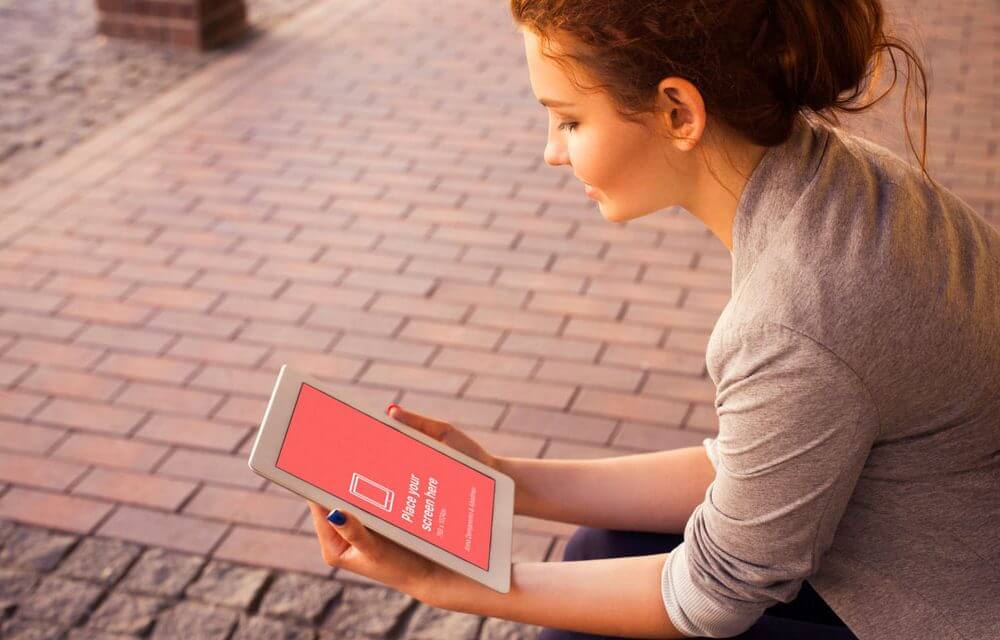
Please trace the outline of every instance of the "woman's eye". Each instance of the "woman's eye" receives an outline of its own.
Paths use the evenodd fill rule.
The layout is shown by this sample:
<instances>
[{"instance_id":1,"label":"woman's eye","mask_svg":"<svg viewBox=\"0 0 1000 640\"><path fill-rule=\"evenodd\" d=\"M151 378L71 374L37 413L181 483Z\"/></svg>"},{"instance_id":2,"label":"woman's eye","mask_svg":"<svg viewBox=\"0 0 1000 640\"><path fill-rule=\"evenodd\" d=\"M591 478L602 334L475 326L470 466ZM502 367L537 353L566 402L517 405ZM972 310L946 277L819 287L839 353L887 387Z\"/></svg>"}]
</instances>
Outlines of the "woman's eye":
<instances>
[{"instance_id":1,"label":"woman's eye","mask_svg":"<svg viewBox=\"0 0 1000 640\"><path fill-rule=\"evenodd\" d=\"M574 122L565 122L559 125L559 130L564 130L573 131L577 127L578 123Z\"/></svg>"}]
</instances>

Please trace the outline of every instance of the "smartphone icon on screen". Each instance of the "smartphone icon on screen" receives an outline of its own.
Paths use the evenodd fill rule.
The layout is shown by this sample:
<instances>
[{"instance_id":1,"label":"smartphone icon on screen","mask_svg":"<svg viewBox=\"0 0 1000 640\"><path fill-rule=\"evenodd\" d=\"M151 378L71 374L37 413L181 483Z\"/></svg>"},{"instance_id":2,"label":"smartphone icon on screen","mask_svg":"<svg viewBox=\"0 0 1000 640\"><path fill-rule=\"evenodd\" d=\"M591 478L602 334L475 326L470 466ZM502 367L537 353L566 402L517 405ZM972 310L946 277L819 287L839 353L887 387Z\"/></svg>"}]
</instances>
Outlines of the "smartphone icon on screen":
<instances>
[{"instance_id":1,"label":"smartphone icon on screen","mask_svg":"<svg viewBox=\"0 0 1000 640\"><path fill-rule=\"evenodd\" d=\"M394 492L386 487L357 472L353 472L349 490L350 493L387 512L391 512L394 499Z\"/></svg>"}]
</instances>

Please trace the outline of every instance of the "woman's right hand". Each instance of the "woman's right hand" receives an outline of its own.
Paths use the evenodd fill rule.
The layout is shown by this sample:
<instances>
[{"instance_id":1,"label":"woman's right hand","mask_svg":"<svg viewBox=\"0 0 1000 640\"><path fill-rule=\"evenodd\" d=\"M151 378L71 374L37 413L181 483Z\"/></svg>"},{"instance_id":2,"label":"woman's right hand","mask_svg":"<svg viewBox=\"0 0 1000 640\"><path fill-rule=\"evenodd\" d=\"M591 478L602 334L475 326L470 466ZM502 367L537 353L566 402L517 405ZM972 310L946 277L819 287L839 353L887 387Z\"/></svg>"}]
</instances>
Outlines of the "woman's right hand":
<instances>
[{"instance_id":1,"label":"woman's right hand","mask_svg":"<svg viewBox=\"0 0 1000 640\"><path fill-rule=\"evenodd\" d=\"M499 470L499 459L485 450L482 446L463 431L446 422L433 419L414 412L403 409L393 402L385 411L389 416L481 462L494 469Z\"/></svg>"}]
</instances>

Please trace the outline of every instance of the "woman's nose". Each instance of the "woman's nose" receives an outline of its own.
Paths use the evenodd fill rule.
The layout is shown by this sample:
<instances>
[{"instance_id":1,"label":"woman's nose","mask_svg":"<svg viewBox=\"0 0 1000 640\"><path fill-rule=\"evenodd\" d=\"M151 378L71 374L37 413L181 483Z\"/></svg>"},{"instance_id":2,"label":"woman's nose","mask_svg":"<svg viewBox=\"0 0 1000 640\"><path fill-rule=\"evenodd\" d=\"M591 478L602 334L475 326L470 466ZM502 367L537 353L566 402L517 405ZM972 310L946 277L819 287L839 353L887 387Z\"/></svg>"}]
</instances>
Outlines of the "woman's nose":
<instances>
[{"instance_id":1,"label":"woman's nose","mask_svg":"<svg viewBox=\"0 0 1000 640\"><path fill-rule=\"evenodd\" d=\"M565 147L561 145L550 142L546 145L543 156L547 165L554 166L559 166L568 164L568 158L566 152Z\"/></svg>"}]
</instances>

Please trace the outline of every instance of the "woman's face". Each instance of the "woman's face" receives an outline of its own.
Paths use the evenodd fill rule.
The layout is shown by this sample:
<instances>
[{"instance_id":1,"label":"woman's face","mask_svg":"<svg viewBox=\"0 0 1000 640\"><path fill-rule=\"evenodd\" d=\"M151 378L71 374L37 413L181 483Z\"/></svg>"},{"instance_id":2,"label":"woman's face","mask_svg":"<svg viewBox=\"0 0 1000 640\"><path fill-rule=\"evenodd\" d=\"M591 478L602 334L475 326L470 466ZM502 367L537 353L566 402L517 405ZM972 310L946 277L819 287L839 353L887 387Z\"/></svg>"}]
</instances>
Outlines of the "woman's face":
<instances>
[{"instance_id":1,"label":"woman's face","mask_svg":"<svg viewBox=\"0 0 1000 640\"><path fill-rule=\"evenodd\" d=\"M551 166L568 165L589 197L596 201L604 218L610 221L623 222L685 201L685 165L689 160L662 137L652 133L658 123L656 117L651 115L644 121L649 127L623 119L617 112L611 98L604 92L581 92L566 75L563 67L542 54L540 38L530 29L523 29L531 87L535 95L548 110L549 122L544 159ZM595 84L591 76L567 59L582 86ZM559 55L563 50L553 38L549 43L549 51Z\"/></svg>"}]
</instances>

